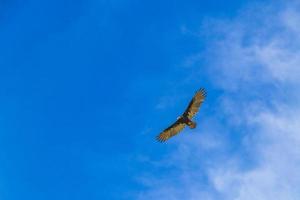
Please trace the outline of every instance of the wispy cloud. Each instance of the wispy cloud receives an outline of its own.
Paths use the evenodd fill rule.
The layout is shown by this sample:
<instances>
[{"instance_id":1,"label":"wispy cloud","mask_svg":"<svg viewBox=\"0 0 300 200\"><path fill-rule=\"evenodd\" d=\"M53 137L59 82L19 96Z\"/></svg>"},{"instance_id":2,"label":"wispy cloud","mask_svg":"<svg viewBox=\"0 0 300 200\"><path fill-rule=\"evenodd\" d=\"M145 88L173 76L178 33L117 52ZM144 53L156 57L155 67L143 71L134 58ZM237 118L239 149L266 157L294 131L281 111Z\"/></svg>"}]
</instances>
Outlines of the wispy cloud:
<instances>
[{"instance_id":1,"label":"wispy cloud","mask_svg":"<svg viewBox=\"0 0 300 200\"><path fill-rule=\"evenodd\" d=\"M214 35L208 40L209 50L205 52L208 65L206 71L214 87L223 91L215 112L202 124L201 133L192 135L186 134L179 139L174 139L174 149L159 163L170 170L159 177L152 174L142 175L147 190L139 193L138 199L207 199L264 200L268 199L287 200L295 200L300 198L300 176L299 172L300 164L300 111L299 107L300 65L300 22L299 5L295 3L279 7L275 5L262 5L244 10L233 20L210 20L205 27L212 27L205 30L207 34ZM253 19L257 20L257 23L253 23Z\"/></svg>"}]
</instances>

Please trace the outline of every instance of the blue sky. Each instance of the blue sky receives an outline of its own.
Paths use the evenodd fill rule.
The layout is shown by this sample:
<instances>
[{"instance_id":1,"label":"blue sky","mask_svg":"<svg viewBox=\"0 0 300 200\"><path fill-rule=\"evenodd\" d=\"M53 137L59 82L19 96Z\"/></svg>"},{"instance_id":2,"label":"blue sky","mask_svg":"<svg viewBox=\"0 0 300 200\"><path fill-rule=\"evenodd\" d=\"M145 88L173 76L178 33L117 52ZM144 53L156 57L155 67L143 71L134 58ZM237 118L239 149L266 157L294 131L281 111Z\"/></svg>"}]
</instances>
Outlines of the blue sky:
<instances>
[{"instance_id":1,"label":"blue sky","mask_svg":"<svg viewBox=\"0 0 300 200\"><path fill-rule=\"evenodd\" d=\"M266 2L213 0L207 1L124 1L96 0L58 1L15 0L0 2L0 154L0 198L4 200L27 199L110 199L135 199L139 200L162 199L170 200L189 199L234 199L239 200L258 199L299 199L300 191L296 187L300 182L300 178L295 171L300 165L298 152L300 144L300 128L297 122L300 117L297 101L300 97L297 93L300 58L298 54L300 44L299 7L298 2L283 3L279 1ZM155 136L181 114L193 94L199 87L206 87L208 98L196 119L198 126L195 131L184 130L182 134L165 144L156 143Z\"/></svg>"}]
</instances>

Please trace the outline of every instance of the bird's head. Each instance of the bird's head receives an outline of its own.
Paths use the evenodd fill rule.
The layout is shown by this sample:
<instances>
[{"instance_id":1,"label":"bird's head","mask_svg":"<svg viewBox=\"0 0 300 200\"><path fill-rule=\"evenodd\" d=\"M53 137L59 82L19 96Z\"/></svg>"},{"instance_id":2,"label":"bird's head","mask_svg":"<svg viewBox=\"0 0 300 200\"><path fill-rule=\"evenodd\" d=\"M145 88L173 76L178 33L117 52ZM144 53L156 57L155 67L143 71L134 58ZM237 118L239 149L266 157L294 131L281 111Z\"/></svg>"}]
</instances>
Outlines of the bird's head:
<instances>
[{"instance_id":1,"label":"bird's head","mask_svg":"<svg viewBox=\"0 0 300 200\"><path fill-rule=\"evenodd\" d=\"M196 128L196 123L193 123L188 126L192 129Z\"/></svg>"},{"instance_id":2,"label":"bird's head","mask_svg":"<svg viewBox=\"0 0 300 200\"><path fill-rule=\"evenodd\" d=\"M196 128L196 122L190 121L188 124L188 126L192 129Z\"/></svg>"}]
</instances>

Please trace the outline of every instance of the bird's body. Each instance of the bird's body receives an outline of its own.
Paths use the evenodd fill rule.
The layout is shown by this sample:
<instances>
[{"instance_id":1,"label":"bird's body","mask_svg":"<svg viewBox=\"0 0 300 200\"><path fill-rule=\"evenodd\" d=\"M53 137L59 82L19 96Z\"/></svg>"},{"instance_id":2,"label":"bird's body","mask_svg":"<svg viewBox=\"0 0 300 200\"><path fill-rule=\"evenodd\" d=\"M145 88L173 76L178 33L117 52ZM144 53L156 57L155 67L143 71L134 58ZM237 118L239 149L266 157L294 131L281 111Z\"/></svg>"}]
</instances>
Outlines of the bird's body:
<instances>
[{"instance_id":1,"label":"bird's body","mask_svg":"<svg viewBox=\"0 0 300 200\"><path fill-rule=\"evenodd\" d=\"M176 119L179 120L179 122L183 123L188 126L192 129L196 128L196 122L192 121L192 120L185 116L181 116Z\"/></svg>"},{"instance_id":2,"label":"bird's body","mask_svg":"<svg viewBox=\"0 0 300 200\"><path fill-rule=\"evenodd\" d=\"M192 121L192 119L197 112L198 112L199 108L204 100L206 95L206 93L204 89L203 88L196 92L196 93L193 98L190 102L187 108L183 114L177 118L177 121L157 136L157 140L161 142L165 141L171 137L177 134L182 130L183 130L185 126L189 126L192 129L196 128L196 122Z\"/></svg>"}]
</instances>

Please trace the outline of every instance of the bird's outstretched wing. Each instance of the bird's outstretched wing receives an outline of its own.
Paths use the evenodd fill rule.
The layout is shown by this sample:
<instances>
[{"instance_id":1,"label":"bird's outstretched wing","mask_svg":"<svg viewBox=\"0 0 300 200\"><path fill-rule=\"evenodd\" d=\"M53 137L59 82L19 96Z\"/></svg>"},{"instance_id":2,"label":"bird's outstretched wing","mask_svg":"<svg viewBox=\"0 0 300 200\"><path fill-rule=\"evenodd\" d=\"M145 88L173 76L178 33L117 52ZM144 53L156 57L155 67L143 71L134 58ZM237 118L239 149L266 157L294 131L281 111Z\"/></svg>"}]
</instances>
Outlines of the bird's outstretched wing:
<instances>
[{"instance_id":1,"label":"bird's outstretched wing","mask_svg":"<svg viewBox=\"0 0 300 200\"><path fill-rule=\"evenodd\" d=\"M190 119L197 113L200 107L206 96L206 92L204 88L201 88L201 89L197 91L193 98L190 102L188 106L183 114L183 116L185 116L189 118Z\"/></svg>"},{"instance_id":2,"label":"bird's outstretched wing","mask_svg":"<svg viewBox=\"0 0 300 200\"><path fill-rule=\"evenodd\" d=\"M167 140L171 137L179 133L186 125L181 119L180 117L178 120L169 127L159 134L156 138L158 141L163 142Z\"/></svg>"}]
</instances>

